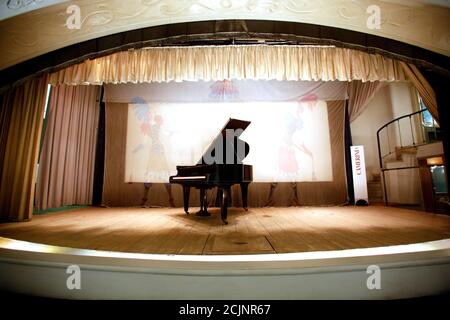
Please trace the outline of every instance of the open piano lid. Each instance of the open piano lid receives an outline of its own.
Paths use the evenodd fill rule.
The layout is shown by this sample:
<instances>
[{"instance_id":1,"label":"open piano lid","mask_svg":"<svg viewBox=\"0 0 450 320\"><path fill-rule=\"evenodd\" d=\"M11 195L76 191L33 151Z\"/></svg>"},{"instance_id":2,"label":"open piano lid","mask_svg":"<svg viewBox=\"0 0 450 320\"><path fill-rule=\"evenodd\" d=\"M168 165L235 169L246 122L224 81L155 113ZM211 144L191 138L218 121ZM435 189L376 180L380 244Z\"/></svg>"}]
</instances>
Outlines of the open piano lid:
<instances>
[{"instance_id":1,"label":"open piano lid","mask_svg":"<svg viewBox=\"0 0 450 320\"><path fill-rule=\"evenodd\" d=\"M225 134L225 130L230 129L236 130L239 129L245 130L250 124L252 122L248 121L230 118L229 119L228 121L222 129L221 132L221 134Z\"/></svg>"},{"instance_id":2,"label":"open piano lid","mask_svg":"<svg viewBox=\"0 0 450 320\"><path fill-rule=\"evenodd\" d=\"M225 125L216 137L208 147L202 155L201 159L197 163L202 165L205 154L210 154L212 149L215 147L217 139L224 137L226 133L226 130L231 129L233 130L242 129L243 132L249 125L252 122L243 120L230 118L229 119ZM235 135L236 137L240 137L240 133L239 135Z\"/></svg>"}]
</instances>

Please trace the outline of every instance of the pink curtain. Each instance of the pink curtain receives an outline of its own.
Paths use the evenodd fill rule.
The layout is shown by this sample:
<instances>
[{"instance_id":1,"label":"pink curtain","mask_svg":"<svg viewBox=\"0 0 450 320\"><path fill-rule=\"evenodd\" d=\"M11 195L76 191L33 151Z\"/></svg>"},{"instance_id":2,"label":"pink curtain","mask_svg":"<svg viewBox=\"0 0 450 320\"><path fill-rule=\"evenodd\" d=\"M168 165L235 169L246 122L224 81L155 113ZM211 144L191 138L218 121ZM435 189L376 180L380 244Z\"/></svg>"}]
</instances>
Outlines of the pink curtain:
<instances>
[{"instance_id":1,"label":"pink curtain","mask_svg":"<svg viewBox=\"0 0 450 320\"><path fill-rule=\"evenodd\" d=\"M75 204L83 205L91 203L97 130L99 103L100 86L85 85L75 86L60 85L52 88L48 109L46 129L40 159L35 202L36 208L41 210Z\"/></svg>"}]
</instances>

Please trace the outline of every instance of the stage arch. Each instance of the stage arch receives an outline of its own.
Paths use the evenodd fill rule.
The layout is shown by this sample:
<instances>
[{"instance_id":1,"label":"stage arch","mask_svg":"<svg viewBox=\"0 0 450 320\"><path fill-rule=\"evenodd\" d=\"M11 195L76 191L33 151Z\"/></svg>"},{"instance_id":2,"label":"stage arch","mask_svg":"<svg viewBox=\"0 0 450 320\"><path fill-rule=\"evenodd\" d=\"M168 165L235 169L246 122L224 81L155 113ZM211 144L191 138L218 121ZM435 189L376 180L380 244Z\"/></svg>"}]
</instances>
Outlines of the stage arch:
<instances>
[{"instance_id":1,"label":"stage arch","mask_svg":"<svg viewBox=\"0 0 450 320\"><path fill-rule=\"evenodd\" d=\"M353 81L359 83L347 92L376 92L373 84L379 81L394 82L409 81L420 94L437 120L448 130L448 111L444 105L449 101L446 85L449 73L448 51L445 46L437 48L431 43L412 41L408 44L376 35L331 27L302 23L268 20L236 20L192 21L188 18L175 23L135 29L103 30L100 37L95 38L91 35L70 38L67 46L55 50L54 43L43 49L26 51L20 56L9 55L0 74L1 99L0 170L2 219L10 221L26 221L31 219L34 202L36 170L48 82L60 88L52 94L78 99L77 92L72 92L70 85L98 85L119 83L196 80L228 81L238 78L260 80L265 76L252 67L247 70L235 70L249 65L228 59L221 60L227 72L215 72L213 62L200 75L171 68L174 61L187 63L196 56L190 53L197 50L199 55L213 59L227 51L235 51L234 56L244 57L255 56L254 51L261 50L260 56L278 51L285 60L277 61L286 66L290 58L305 54L306 67L291 73L285 67L278 79L276 68L269 68L267 80L327 80ZM276 279L285 278L289 290L276 296L257 296L261 298L339 298L338 292L342 275L362 279L368 263L378 264L387 271L387 278L398 286L382 293L369 292L359 283L348 292L347 298L402 298L447 292L449 248L446 239L435 242L373 248L361 251L323 252L285 256L274 255L253 258L244 255L201 259L185 257L109 255L103 252L78 250L2 238L0 261L3 275L13 274L15 270L21 270L26 277L22 280L15 277L2 278L2 284L6 289L29 294L42 294L39 281L32 283L37 273L45 269L46 274L60 280L67 263L80 263L89 270L89 277L101 275L107 278L113 273L122 273L126 282L126 273L133 273L132 283L136 284L143 280L142 274L151 274L145 281L152 285L177 281L181 273L188 286L201 277L216 280L225 275L238 282L241 276L253 286L253 291L243 292L241 298L250 298L259 279L242 269L261 270L263 288L268 289ZM155 62L159 58L157 66L168 65L166 74L155 75L151 71L140 78L130 72L121 78L119 62L130 61L136 66L147 58ZM307 75L314 61L313 57L323 57L327 60L346 62L329 72L318 62L313 77ZM103 294L94 290L86 292L86 296L68 295L57 288L47 296L71 298L98 298ZM343 138L349 119L344 120L335 128L334 137L339 137L344 149ZM321 289L316 297L297 287L304 281ZM100 89L91 91L89 103L93 105L103 99ZM411 290L410 283L420 277L421 288ZM209 262L218 268L211 274L203 270ZM138 291L134 298L159 298ZM174 292L169 290L158 297L177 298ZM347 117L358 116L358 109L350 107ZM96 128L90 121L88 137L93 137ZM94 171L91 148L86 154L90 155L89 169ZM223 298L218 287L214 287L214 298ZM2 44L3 51L14 36L9 36ZM116 287L105 287L113 299ZM447 156L450 149L447 139L443 144ZM345 108L342 102L340 117L345 119ZM447 236L449 229L445 226L439 232ZM333 284L331 289L323 287L323 281ZM89 119L102 117L102 110ZM1 22L5 29L10 30L7 22ZM200 293L194 298L209 298ZM261 65L261 60L255 59L254 64ZM321 268L330 261L333 266ZM187 272L189 266L194 266L194 271ZM428 284L423 274L430 275ZM360 59L362 68L355 67ZM405 281L397 283L403 274ZM342 192L342 184L335 191ZM268 262L270 271L265 269Z\"/></svg>"}]
</instances>

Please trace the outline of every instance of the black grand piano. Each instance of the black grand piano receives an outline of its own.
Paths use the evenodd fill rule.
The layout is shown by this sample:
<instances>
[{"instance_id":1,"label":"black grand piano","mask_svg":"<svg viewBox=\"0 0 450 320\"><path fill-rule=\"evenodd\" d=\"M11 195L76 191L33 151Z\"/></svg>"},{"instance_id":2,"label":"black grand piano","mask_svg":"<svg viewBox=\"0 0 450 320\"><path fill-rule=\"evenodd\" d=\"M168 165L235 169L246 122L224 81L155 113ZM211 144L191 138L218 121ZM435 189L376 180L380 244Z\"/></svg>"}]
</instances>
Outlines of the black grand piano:
<instances>
[{"instance_id":1,"label":"black grand piano","mask_svg":"<svg viewBox=\"0 0 450 320\"><path fill-rule=\"evenodd\" d=\"M228 224L227 219L227 209L230 202L230 194L231 186L235 184L240 184L242 196L243 209L247 210L247 192L249 183L252 182L252 166L243 164L242 162L249 152L249 146L246 142L239 139L240 134L247 128L251 122L230 118L196 165L190 166L177 166L177 175L170 177L169 182L183 185L183 190L184 210L188 215L190 188L193 187L200 189L200 211L196 213L201 216L209 216L207 209L207 190L218 186L218 193L221 204L221 218L224 224Z\"/></svg>"}]
</instances>

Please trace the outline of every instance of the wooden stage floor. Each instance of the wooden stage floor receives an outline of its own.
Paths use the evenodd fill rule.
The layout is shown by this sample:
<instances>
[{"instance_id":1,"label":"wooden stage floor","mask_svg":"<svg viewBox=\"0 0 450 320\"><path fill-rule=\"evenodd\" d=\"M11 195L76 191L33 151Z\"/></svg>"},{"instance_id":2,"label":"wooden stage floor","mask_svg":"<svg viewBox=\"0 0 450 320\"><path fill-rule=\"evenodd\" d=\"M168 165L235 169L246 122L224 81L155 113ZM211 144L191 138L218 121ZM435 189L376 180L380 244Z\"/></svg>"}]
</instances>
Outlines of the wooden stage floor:
<instances>
[{"instance_id":1,"label":"wooden stage floor","mask_svg":"<svg viewBox=\"0 0 450 320\"><path fill-rule=\"evenodd\" d=\"M219 209L211 208L212 217L199 217L194 214L186 215L181 208L102 208L92 207L36 216L29 222L11 223L0 223L0 236L20 240L67 247L113 251L146 253L207 255L216 254L261 254L351 249L415 243L450 238L450 216L382 206L371 206L367 207L300 207L278 208L251 208L247 213L239 208L230 208L229 213L229 225L221 225Z\"/></svg>"}]
</instances>

